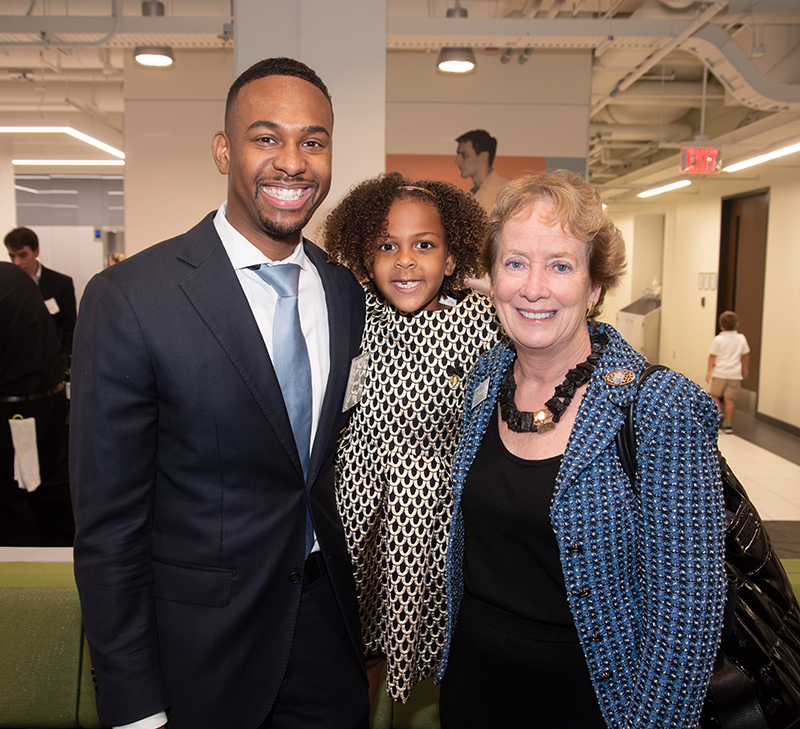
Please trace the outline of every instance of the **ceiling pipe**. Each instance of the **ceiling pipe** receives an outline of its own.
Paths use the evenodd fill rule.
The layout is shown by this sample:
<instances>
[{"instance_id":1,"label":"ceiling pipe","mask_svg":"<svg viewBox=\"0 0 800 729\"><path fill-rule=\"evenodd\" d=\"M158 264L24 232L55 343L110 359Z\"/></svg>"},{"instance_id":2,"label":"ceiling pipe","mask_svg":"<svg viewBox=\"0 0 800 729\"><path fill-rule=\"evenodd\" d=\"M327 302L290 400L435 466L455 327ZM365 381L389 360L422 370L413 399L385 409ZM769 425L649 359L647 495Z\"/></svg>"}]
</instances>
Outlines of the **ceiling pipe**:
<instances>
[{"instance_id":1,"label":"ceiling pipe","mask_svg":"<svg viewBox=\"0 0 800 729\"><path fill-rule=\"evenodd\" d=\"M667 125L647 124L600 124L590 123L589 128L590 139L596 137L617 140L630 140L634 141L653 140L667 141L685 139L691 135L693 130L690 124L671 124Z\"/></svg>"},{"instance_id":2,"label":"ceiling pipe","mask_svg":"<svg viewBox=\"0 0 800 729\"><path fill-rule=\"evenodd\" d=\"M705 25L728 5L728 0L717 0L702 13L680 33L672 38L667 44L647 58L644 62L627 76L608 94L592 107L591 115L595 114L602 109L618 95L628 88L694 33Z\"/></svg>"},{"instance_id":3,"label":"ceiling pipe","mask_svg":"<svg viewBox=\"0 0 800 729\"><path fill-rule=\"evenodd\" d=\"M16 42L12 41L0 42L0 47L6 46L21 47L39 47L47 49L52 48L86 48L103 46L115 37L120 28L122 20L122 0L111 0L111 18L113 22L111 29L101 39L94 41L82 41L78 42L60 41L54 41L50 40L51 34L44 30L38 31L41 37L41 41L21 42ZM30 17L30 11L34 5L32 5L25 17Z\"/></svg>"}]
</instances>

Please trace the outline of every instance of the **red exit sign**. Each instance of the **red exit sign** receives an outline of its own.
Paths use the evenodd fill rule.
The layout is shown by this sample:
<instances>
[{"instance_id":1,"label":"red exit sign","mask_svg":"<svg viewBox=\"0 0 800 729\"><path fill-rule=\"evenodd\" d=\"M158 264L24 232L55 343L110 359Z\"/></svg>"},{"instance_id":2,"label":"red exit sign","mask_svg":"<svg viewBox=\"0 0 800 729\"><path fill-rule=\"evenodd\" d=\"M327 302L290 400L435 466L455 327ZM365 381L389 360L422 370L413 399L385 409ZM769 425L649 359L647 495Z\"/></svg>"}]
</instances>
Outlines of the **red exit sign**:
<instances>
[{"instance_id":1,"label":"red exit sign","mask_svg":"<svg viewBox=\"0 0 800 729\"><path fill-rule=\"evenodd\" d=\"M680 172L683 174L719 174L722 168L721 151L719 148L709 147L681 147L681 165Z\"/></svg>"}]
</instances>

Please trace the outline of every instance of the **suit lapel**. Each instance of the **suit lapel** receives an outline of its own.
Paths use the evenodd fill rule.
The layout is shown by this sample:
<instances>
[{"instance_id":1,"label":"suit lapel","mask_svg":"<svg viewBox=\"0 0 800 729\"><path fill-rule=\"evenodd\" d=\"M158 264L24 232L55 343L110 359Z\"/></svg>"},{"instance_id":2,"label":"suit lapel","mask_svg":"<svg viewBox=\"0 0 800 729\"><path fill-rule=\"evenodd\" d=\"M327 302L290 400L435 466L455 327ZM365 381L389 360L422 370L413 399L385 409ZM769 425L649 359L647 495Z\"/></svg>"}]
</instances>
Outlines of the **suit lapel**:
<instances>
[{"instance_id":1,"label":"suit lapel","mask_svg":"<svg viewBox=\"0 0 800 729\"><path fill-rule=\"evenodd\" d=\"M254 317L234 270L213 225L213 213L186 235L186 244L178 258L189 266L179 278L180 287L221 345L255 399L300 474L302 470L288 416L275 372Z\"/></svg>"},{"instance_id":2,"label":"suit lapel","mask_svg":"<svg viewBox=\"0 0 800 729\"><path fill-rule=\"evenodd\" d=\"M327 262L327 256L323 250L305 240L305 251L320 275L325 292L328 321L330 349L330 368L324 397L311 454L307 484L313 484L330 446L331 438L338 438L338 432L334 432L336 422L340 415L343 394L349 373L350 358L349 345L352 324L351 319L352 303L342 275L334 275L334 269Z\"/></svg>"}]
</instances>

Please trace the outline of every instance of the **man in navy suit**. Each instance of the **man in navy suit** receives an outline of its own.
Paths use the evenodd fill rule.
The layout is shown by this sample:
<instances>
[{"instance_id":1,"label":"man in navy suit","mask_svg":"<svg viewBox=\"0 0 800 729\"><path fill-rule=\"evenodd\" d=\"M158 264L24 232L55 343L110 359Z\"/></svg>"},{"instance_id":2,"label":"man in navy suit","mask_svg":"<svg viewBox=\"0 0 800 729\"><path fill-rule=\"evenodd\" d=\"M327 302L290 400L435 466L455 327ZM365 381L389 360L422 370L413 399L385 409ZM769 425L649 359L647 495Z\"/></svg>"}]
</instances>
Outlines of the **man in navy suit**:
<instances>
[{"instance_id":1,"label":"man in navy suit","mask_svg":"<svg viewBox=\"0 0 800 729\"><path fill-rule=\"evenodd\" d=\"M25 227L18 227L6 234L4 241L11 261L28 273L38 285L41 294L52 317L62 354L66 358L71 354L76 317L76 302L73 282L71 277L45 267L38 262L39 248L39 239L34 231Z\"/></svg>"},{"instance_id":2,"label":"man in navy suit","mask_svg":"<svg viewBox=\"0 0 800 729\"><path fill-rule=\"evenodd\" d=\"M70 458L76 520L75 569L93 667L100 720L104 725L204 729L367 727L368 704L354 582L335 501L332 463L338 435L344 423L343 400L351 361L358 353L364 317L363 290L346 270L327 264L324 252L302 237L302 229L330 189L333 115L327 88L310 68L292 59L267 59L247 70L230 88L223 131L215 135L211 149L219 172L228 176L227 203L188 232L150 248L97 275L85 289L74 346ZM278 295L257 271L287 262L299 266L299 317L311 372L310 445L303 454L277 370Z\"/></svg>"}]
</instances>

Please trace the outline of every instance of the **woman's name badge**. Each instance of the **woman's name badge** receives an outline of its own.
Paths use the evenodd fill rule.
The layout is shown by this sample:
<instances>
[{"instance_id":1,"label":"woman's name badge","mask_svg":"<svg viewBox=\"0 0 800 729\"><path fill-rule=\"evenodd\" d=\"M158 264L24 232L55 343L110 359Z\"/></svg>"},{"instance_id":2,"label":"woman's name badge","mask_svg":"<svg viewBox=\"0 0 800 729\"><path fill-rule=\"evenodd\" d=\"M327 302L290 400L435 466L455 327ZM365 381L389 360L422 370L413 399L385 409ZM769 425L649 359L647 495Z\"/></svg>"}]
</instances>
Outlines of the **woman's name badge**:
<instances>
[{"instance_id":1,"label":"woman's name badge","mask_svg":"<svg viewBox=\"0 0 800 729\"><path fill-rule=\"evenodd\" d=\"M487 378L479 384L474 391L471 406L473 410L476 407L488 397L489 383L489 378Z\"/></svg>"},{"instance_id":2,"label":"woman's name badge","mask_svg":"<svg viewBox=\"0 0 800 729\"><path fill-rule=\"evenodd\" d=\"M343 406L343 412L345 412L357 404L360 400L363 394L369 356L366 352L352 359Z\"/></svg>"}]
</instances>

